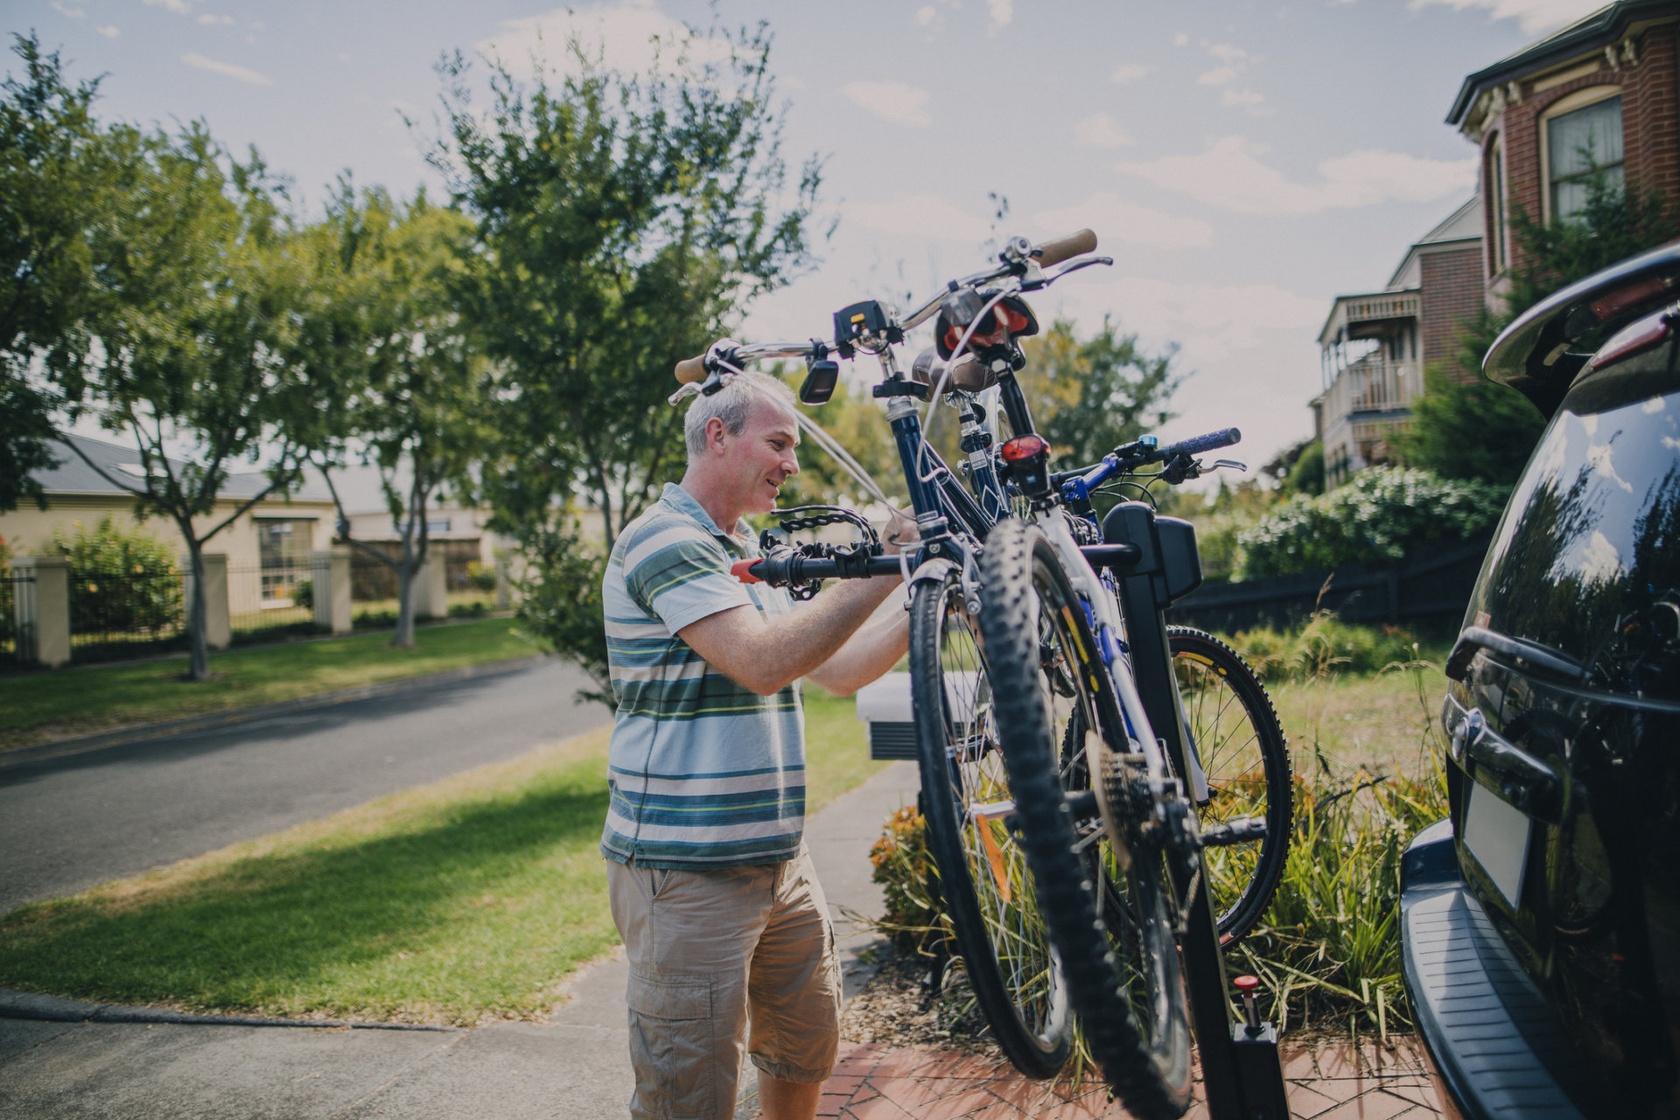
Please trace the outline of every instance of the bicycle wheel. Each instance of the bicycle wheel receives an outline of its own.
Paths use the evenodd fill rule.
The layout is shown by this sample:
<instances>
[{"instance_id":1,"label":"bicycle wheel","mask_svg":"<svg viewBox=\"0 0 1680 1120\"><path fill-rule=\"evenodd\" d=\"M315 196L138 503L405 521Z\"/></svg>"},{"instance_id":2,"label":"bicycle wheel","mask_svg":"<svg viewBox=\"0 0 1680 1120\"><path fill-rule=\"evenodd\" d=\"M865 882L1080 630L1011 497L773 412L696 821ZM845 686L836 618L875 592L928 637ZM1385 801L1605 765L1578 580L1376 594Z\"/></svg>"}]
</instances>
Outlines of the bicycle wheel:
<instances>
[{"instance_id":1,"label":"bicycle wheel","mask_svg":"<svg viewBox=\"0 0 1680 1120\"><path fill-rule=\"evenodd\" d=\"M1199 818L1205 829L1242 817L1262 818L1267 828L1259 841L1205 848L1204 859L1222 944L1229 944L1251 931L1269 905L1283 873L1292 827L1292 779L1286 739L1274 708L1260 680L1236 651L1209 633L1187 627L1168 626L1168 635L1187 730L1206 780L1206 791L1196 791L1194 781L1186 785L1196 794Z\"/></svg>"},{"instance_id":2,"label":"bicycle wheel","mask_svg":"<svg viewBox=\"0 0 1680 1120\"><path fill-rule=\"evenodd\" d=\"M912 691L928 844L940 876L940 890L975 998L1008 1060L1027 1077L1051 1078L1063 1067L1071 1051L1072 1022L1064 979L1052 956L1023 853L1007 822L1014 803L1000 749L988 668L959 582L951 578L918 585L913 592L910 647Z\"/></svg>"},{"instance_id":3,"label":"bicycle wheel","mask_svg":"<svg viewBox=\"0 0 1680 1120\"><path fill-rule=\"evenodd\" d=\"M1180 1116L1188 1106L1192 1082L1190 1029L1181 966L1175 939L1176 907L1159 830L1127 775L1133 759L1118 705L1084 612L1049 543L1037 529L1009 519L992 530L982 562L982 632L995 692L995 720L1003 742L1024 846L1053 944L1061 960L1088 1047L1115 1093L1135 1116L1148 1120ZM1089 787L1093 780L1106 781L1128 841L1123 852L1112 848ZM1103 741L1120 746L1116 752L1098 749Z\"/></svg>"}]
</instances>

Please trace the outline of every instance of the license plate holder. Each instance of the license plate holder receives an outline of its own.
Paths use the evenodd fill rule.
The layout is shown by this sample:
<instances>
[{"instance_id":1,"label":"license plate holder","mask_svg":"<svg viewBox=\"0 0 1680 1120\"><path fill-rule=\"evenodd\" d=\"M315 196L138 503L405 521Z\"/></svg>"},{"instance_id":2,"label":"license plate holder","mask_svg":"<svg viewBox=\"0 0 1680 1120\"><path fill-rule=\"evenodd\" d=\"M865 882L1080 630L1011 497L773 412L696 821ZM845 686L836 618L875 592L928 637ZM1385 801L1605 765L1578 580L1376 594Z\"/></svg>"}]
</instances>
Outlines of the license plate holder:
<instances>
[{"instance_id":1,"label":"license plate holder","mask_svg":"<svg viewBox=\"0 0 1680 1120\"><path fill-rule=\"evenodd\" d=\"M1472 782L1465 818L1464 839L1465 846L1484 870L1495 887L1513 909L1517 907L1529 849L1531 831L1529 818L1490 789L1478 782Z\"/></svg>"}]
</instances>

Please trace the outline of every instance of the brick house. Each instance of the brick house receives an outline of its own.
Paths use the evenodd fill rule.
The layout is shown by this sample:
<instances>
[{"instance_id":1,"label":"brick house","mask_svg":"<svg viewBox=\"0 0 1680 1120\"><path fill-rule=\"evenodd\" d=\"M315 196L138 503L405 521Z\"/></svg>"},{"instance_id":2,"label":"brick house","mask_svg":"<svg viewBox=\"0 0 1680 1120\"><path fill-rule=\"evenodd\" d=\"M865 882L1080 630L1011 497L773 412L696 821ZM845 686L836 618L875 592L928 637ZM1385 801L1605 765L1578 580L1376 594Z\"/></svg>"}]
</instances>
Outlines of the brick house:
<instances>
[{"instance_id":1,"label":"brick house","mask_svg":"<svg viewBox=\"0 0 1680 1120\"><path fill-rule=\"evenodd\" d=\"M1388 461L1388 437L1410 417L1410 404L1423 392L1425 363L1447 364L1454 352L1461 324L1482 307L1480 200L1474 196L1411 246L1385 288L1381 291L1338 296L1319 336L1323 393L1313 401L1316 434L1324 449L1327 486L1339 485L1363 468Z\"/></svg>"},{"instance_id":2,"label":"brick house","mask_svg":"<svg viewBox=\"0 0 1680 1120\"><path fill-rule=\"evenodd\" d=\"M1680 205L1680 4L1672 0L1621 0L1466 78L1446 119L1479 148L1484 246L1483 276L1490 295L1497 295L1517 249L1510 235L1510 220L1519 211L1549 224L1577 212L1585 201L1588 182L1597 169L1631 189L1660 192L1674 205Z\"/></svg>"},{"instance_id":3,"label":"brick house","mask_svg":"<svg viewBox=\"0 0 1680 1120\"><path fill-rule=\"evenodd\" d=\"M1518 247L1511 234L1513 217L1519 212L1551 224L1579 212L1596 173L1635 190L1660 192L1672 206L1680 206L1680 3L1675 0L1620 0L1465 78L1446 120L1480 149L1478 194L1413 246L1382 292L1337 297L1320 337L1324 391L1313 403L1316 434L1324 446L1327 485L1339 485L1360 469L1386 461L1388 436L1408 422L1411 403L1422 390L1425 364L1464 377L1451 363L1462 323L1503 295Z\"/></svg>"}]
</instances>

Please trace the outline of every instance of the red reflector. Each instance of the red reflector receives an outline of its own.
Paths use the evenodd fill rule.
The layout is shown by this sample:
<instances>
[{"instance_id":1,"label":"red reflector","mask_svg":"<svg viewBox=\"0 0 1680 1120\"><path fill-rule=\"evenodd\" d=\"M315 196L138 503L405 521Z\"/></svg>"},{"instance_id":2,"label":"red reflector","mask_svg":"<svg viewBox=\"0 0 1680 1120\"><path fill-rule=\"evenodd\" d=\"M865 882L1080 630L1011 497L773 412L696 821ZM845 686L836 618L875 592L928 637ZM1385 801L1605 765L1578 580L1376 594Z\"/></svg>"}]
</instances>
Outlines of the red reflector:
<instances>
[{"instance_id":1,"label":"red reflector","mask_svg":"<svg viewBox=\"0 0 1680 1120\"><path fill-rule=\"evenodd\" d=\"M1627 328L1610 338L1593 362L1594 369L1601 369L1665 341L1672 332L1669 316L1663 315Z\"/></svg>"},{"instance_id":2,"label":"red reflector","mask_svg":"<svg viewBox=\"0 0 1680 1120\"><path fill-rule=\"evenodd\" d=\"M1011 439L1002 445L1000 452L1006 462L1016 462L1047 453L1050 447L1041 436L1030 434Z\"/></svg>"}]
</instances>

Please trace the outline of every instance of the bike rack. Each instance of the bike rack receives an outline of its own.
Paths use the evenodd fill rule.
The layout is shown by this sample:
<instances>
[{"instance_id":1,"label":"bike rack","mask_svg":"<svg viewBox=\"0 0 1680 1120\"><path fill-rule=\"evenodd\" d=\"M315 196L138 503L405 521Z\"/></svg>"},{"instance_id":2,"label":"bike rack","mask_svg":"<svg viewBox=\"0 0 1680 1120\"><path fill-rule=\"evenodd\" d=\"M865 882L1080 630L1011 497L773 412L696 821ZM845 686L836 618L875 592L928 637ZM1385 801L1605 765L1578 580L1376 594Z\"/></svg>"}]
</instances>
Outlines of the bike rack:
<instances>
[{"instance_id":1,"label":"bike rack","mask_svg":"<svg viewBox=\"0 0 1680 1120\"><path fill-rule=\"evenodd\" d=\"M1252 1001L1252 985L1244 985L1245 1021L1234 1021L1218 927L1205 888L1192 894L1181 947L1192 1023L1201 1060L1206 1103L1211 1120L1287 1120L1289 1112L1275 1027L1260 1021ZM1137 548L1137 560L1114 568L1135 673L1149 721L1178 763L1178 774L1191 773L1180 707L1173 699L1172 677L1160 680L1161 671L1171 672L1171 654L1163 614L1169 602L1167 575L1171 557L1163 550L1153 508L1136 502L1117 505L1104 522L1105 539ZM1181 881L1176 884L1182 897L1192 884Z\"/></svg>"}]
</instances>

